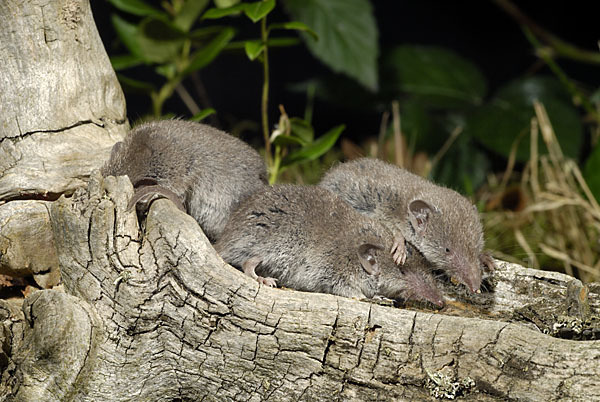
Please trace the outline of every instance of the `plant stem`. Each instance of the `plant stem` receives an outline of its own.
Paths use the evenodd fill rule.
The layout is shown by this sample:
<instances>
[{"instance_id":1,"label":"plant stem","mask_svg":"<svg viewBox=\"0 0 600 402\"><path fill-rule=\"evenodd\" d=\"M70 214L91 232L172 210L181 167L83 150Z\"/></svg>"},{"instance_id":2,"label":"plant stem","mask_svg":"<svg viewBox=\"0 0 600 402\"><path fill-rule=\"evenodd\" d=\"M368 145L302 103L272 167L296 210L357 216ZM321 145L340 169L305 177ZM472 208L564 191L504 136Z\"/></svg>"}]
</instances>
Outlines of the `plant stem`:
<instances>
[{"instance_id":1,"label":"plant stem","mask_svg":"<svg viewBox=\"0 0 600 402\"><path fill-rule=\"evenodd\" d=\"M201 112L200 108L193 99L192 97L183 85L180 84L175 87L176 94L177 93L190 112L192 116L193 116Z\"/></svg>"},{"instance_id":2,"label":"plant stem","mask_svg":"<svg viewBox=\"0 0 600 402\"><path fill-rule=\"evenodd\" d=\"M559 55L575 60L592 64L600 64L600 54L595 51L590 51L580 48L565 41L544 29L526 15L514 4L509 0L491 0L495 3L504 11L517 21L520 25L525 26L553 48Z\"/></svg>"},{"instance_id":3,"label":"plant stem","mask_svg":"<svg viewBox=\"0 0 600 402\"><path fill-rule=\"evenodd\" d=\"M272 185L277 181L279 173L280 173L280 167L282 158L281 157L281 147L277 145L275 147L275 154L273 164L273 166L269 173L269 184Z\"/></svg>"},{"instance_id":4,"label":"plant stem","mask_svg":"<svg viewBox=\"0 0 600 402\"><path fill-rule=\"evenodd\" d=\"M576 86L550 55L543 48L541 44L532 32L526 27L524 27L524 32L526 37L537 51L536 53L548 66L566 88L567 90L574 99L578 100L587 113L597 121L600 122L600 116L591 102ZM577 102L575 104L577 107Z\"/></svg>"},{"instance_id":5,"label":"plant stem","mask_svg":"<svg viewBox=\"0 0 600 402\"><path fill-rule=\"evenodd\" d=\"M269 75L268 52L268 43L267 17L265 16L261 21L261 39L264 45L263 56L262 54L263 70L263 83L262 94L261 111L262 117L263 135L265 143L265 154L268 170L271 172L273 165L271 153L271 146L269 138L268 102L269 86Z\"/></svg>"}]
</instances>

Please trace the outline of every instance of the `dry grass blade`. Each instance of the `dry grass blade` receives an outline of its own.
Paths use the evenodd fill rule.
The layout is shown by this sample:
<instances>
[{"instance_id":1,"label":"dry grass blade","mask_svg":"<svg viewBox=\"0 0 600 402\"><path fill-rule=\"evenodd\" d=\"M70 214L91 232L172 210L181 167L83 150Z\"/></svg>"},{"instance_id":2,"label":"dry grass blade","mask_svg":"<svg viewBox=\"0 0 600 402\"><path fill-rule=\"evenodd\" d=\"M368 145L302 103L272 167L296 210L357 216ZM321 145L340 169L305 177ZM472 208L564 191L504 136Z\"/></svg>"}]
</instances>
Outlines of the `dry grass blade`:
<instances>
[{"instance_id":1,"label":"dry grass blade","mask_svg":"<svg viewBox=\"0 0 600 402\"><path fill-rule=\"evenodd\" d=\"M600 281L600 244L598 240L600 233L600 206L592 194L577 164L564 156L544 107L540 102L534 102L535 118L531 121L530 158L521 177L521 189L529 195L532 202L519 212L502 211L495 220L486 222L486 228L505 237L511 233L514 237L511 244L522 249L526 255L528 263L545 268L560 269L569 274L578 276L584 282ZM540 134L548 153L543 153L537 144ZM497 244L505 244L504 253L510 253L505 240ZM506 171L501 184L507 185L507 176ZM507 172L512 170L512 163L509 159ZM502 194L506 193L505 186L499 186ZM507 229L508 233L498 230L498 226Z\"/></svg>"},{"instance_id":2,"label":"dry grass blade","mask_svg":"<svg viewBox=\"0 0 600 402\"><path fill-rule=\"evenodd\" d=\"M538 244L541 252L554 259L562 262L566 272L572 274L576 268L580 277L585 281L600 280L600 271L594 268L598 263L598 254L593 248L597 237L600 220L600 208L591 193L577 165L565 157L561 149L545 109L541 103L535 102L534 107L542 138L549 154L539 157L537 146L537 128L532 124L532 141L530 166L532 173L529 185L535 202L523 212L540 215L547 225L543 240ZM541 166L543 180L539 182L537 171Z\"/></svg>"},{"instance_id":3,"label":"dry grass blade","mask_svg":"<svg viewBox=\"0 0 600 402\"><path fill-rule=\"evenodd\" d=\"M515 237L520 246L525 250L528 256L528 260L532 265L534 268L539 269L539 264L535 254L532 249L527 242L521 231L519 229L515 229L514 234L515 232Z\"/></svg>"},{"instance_id":4,"label":"dry grass blade","mask_svg":"<svg viewBox=\"0 0 600 402\"><path fill-rule=\"evenodd\" d=\"M395 162L397 166L401 167L405 167L404 158L404 151L402 134L401 129L401 123L400 116L399 105L398 101L393 101L392 104L393 126L394 132L394 140L395 158Z\"/></svg>"}]
</instances>

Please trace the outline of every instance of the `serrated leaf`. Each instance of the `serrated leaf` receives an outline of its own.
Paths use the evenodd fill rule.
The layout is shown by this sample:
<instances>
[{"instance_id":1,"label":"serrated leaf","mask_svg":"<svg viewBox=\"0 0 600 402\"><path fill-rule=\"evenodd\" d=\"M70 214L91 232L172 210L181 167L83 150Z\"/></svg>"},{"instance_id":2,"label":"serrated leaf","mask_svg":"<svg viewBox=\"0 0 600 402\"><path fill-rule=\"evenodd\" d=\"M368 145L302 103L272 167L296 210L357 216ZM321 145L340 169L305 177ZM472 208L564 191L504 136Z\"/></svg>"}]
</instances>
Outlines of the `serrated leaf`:
<instances>
[{"instance_id":1,"label":"serrated leaf","mask_svg":"<svg viewBox=\"0 0 600 402\"><path fill-rule=\"evenodd\" d=\"M389 75L387 79L390 89L396 90L395 96L405 93L413 95L435 107L461 107L481 104L486 93L486 82L484 76L476 66L452 51L437 47L427 46L404 45L395 48L388 53L384 59L384 66Z\"/></svg>"},{"instance_id":2,"label":"serrated leaf","mask_svg":"<svg viewBox=\"0 0 600 402\"><path fill-rule=\"evenodd\" d=\"M146 60L157 63L162 63L170 61L177 57L180 52L187 35L171 23L163 19L158 19L150 17L143 20L140 24L136 34L136 38L143 53Z\"/></svg>"},{"instance_id":3,"label":"serrated leaf","mask_svg":"<svg viewBox=\"0 0 600 402\"><path fill-rule=\"evenodd\" d=\"M600 202L600 146L596 145L596 146L588 158L585 164L584 175L586 182L593 194L597 201Z\"/></svg>"},{"instance_id":4,"label":"serrated leaf","mask_svg":"<svg viewBox=\"0 0 600 402\"><path fill-rule=\"evenodd\" d=\"M262 19L272 11L275 6L275 0L267 0L265 1L259 1L251 3L245 3L245 7L244 11L247 17L251 19L255 23Z\"/></svg>"},{"instance_id":5,"label":"serrated leaf","mask_svg":"<svg viewBox=\"0 0 600 402\"><path fill-rule=\"evenodd\" d=\"M114 70L117 71L128 68L138 66L144 62L141 58L135 55L131 54L125 55L118 55L110 57L111 64Z\"/></svg>"},{"instance_id":6,"label":"serrated leaf","mask_svg":"<svg viewBox=\"0 0 600 402\"><path fill-rule=\"evenodd\" d=\"M201 121L207 117L211 115L216 113L216 110L213 108L207 108L202 110L189 119L192 121L196 121L197 122Z\"/></svg>"},{"instance_id":7,"label":"serrated leaf","mask_svg":"<svg viewBox=\"0 0 600 402\"><path fill-rule=\"evenodd\" d=\"M184 74L188 74L205 66L211 62L231 40L235 36L235 31L231 28L225 28L212 40L206 45L192 55L190 65L184 70Z\"/></svg>"},{"instance_id":8,"label":"serrated leaf","mask_svg":"<svg viewBox=\"0 0 600 402\"><path fill-rule=\"evenodd\" d=\"M297 21L292 21L290 22L269 24L269 30L275 30L279 29L292 30L302 31L307 33L312 36L314 40L318 40L318 35L309 27L305 24L301 22Z\"/></svg>"},{"instance_id":9,"label":"serrated leaf","mask_svg":"<svg viewBox=\"0 0 600 402\"><path fill-rule=\"evenodd\" d=\"M118 9L120 10L134 15L146 17L147 16L162 16L167 17L166 13L149 5L143 0L109 0L110 3Z\"/></svg>"},{"instance_id":10,"label":"serrated leaf","mask_svg":"<svg viewBox=\"0 0 600 402\"><path fill-rule=\"evenodd\" d=\"M378 31L370 2L366 0L286 0L284 4L295 20L300 21L310 27L319 36L319 41L315 41L312 37L305 33L301 34L312 54L336 72L341 72L353 78L369 89L374 90L378 88L378 74L377 59L379 51L378 44Z\"/></svg>"},{"instance_id":11,"label":"serrated leaf","mask_svg":"<svg viewBox=\"0 0 600 402\"><path fill-rule=\"evenodd\" d=\"M174 23L177 27L186 32L189 31L193 24L208 4L209 0L187 0L183 5L181 9L174 19Z\"/></svg>"},{"instance_id":12,"label":"serrated leaf","mask_svg":"<svg viewBox=\"0 0 600 402\"><path fill-rule=\"evenodd\" d=\"M542 90L536 85L532 85L532 78L527 78L510 83L498 91L498 95L488 104L477 109L475 113L468 118L464 133L475 138L489 149L508 158L513 143L520 137L522 138L516 154L517 161L527 161L530 156L530 121L534 116L533 101L538 99L545 107L558 141L565 155L577 159L582 144L583 128L579 114L567 98L562 97L561 92ZM547 152L540 134L539 139L539 150L541 154Z\"/></svg>"},{"instance_id":13,"label":"serrated leaf","mask_svg":"<svg viewBox=\"0 0 600 402\"><path fill-rule=\"evenodd\" d=\"M261 54L265 47L265 45L259 40L251 40L249 41L245 41L244 44L244 48L247 56L250 60L254 60Z\"/></svg>"},{"instance_id":14,"label":"serrated leaf","mask_svg":"<svg viewBox=\"0 0 600 402\"><path fill-rule=\"evenodd\" d=\"M138 27L134 24L132 24L122 18L116 14L112 14L111 19L112 23L119 38L131 53L136 56L146 61L147 61L142 51L139 43L137 39L137 33Z\"/></svg>"},{"instance_id":15,"label":"serrated leaf","mask_svg":"<svg viewBox=\"0 0 600 402\"><path fill-rule=\"evenodd\" d=\"M244 3L240 3L233 6L224 8L212 8L208 10L202 15L201 19L218 19L223 17L241 13L245 10L246 4Z\"/></svg>"},{"instance_id":16,"label":"serrated leaf","mask_svg":"<svg viewBox=\"0 0 600 402\"><path fill-rule=\"evenodd\" d=\"M291 117L290 120L291 128L291 132L294 136L299 138L305 143L311 143L314 138L314 130L311 124L307 122L303 119L296 117Z\"/></svg>"},{"instance_id":17,"label":"serrated leaf","mask_svg":"<svg viewBox=\"0 0 600 402\"><path fill-rule=\"evenodd\" d=\"M281 167L284 168L294 164L306 161L314 160L326 153L335 143L344 129L345 129L345 125L340 125L335 127L320 137L315 141L305 146L299 150L289 154L282 160Z\"/></svg>"}]
</instances>

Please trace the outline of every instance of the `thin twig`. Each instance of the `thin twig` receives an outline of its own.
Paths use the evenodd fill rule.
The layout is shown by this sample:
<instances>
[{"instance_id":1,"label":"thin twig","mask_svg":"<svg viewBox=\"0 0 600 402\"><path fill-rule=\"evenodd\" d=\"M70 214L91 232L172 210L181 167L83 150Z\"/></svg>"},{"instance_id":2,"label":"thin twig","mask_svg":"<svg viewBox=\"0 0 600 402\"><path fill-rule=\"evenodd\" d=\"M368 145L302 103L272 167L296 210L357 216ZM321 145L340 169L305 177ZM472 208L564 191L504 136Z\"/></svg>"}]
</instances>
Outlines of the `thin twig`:
<instances>
[{"instance_id":1,"label":"thin twig","mask_svg":"<svg viewBox=\"0 0 600 402\"><path fill-rule=\"evenodd\" d=\"M493 0L497 5L514 19L521 25L525 26L547 43L553 47L558 54L579 61L596 64L600 64L600 54L580 48L561 39L543 28L526 15L509 0Z\"/></svg>"},{"instance_id":2,"label":"thin twig","mask_svg":"<svg viewBox=\"0 0 600 402\"><path fill-rule=\"evenodd\" d=\"M198 114L201 110L185 87L180 83L175 89L176 92L181 99L184 103L192 115Z\"/></svg>"},{"instance_id":3,"label":"thin twig","mask_svg":"<svg viewBox=\"0 0 600 402\"><path fill-rule=\"evenodd\" d=\"M444 143L442 146L434 156L431 162L431 166L430 170L434 168L441 159L447 152L451 146L462 132L464 128L463 126L457 126L452 132L450 136Z\"/></svg>"}]
</instances>

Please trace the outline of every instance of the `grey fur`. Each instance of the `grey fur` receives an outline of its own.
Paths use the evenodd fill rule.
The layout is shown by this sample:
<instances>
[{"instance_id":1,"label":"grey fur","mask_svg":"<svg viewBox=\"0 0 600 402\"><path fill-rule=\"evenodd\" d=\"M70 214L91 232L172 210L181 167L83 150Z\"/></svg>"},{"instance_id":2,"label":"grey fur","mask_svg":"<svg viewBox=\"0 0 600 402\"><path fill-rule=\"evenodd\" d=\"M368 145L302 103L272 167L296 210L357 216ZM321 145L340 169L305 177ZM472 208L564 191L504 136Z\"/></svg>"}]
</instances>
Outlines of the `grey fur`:
<instances>
[{"instance_id":1,"label":"grey fur","mask_svg":"<svg viewBox=\"0 0 600 402\"><path fill-rule=\"evenodd\" d=\"M338 195L360 213L378 220L389 228L397 239L405 240L413 245L435 266L446 271L474 292L481 287L482 264L493 265L493 260L483 253L484 239L478 211L470 201L455 191L435 184L406 170L377 159L361 158L356 160L338 165L325 174L319 185Z\"/></svg>"},{"instance_id":2,"label":"grey fur","mask_svg":"<svg viewBox=\"0 0 600 402\"><path fill-rule=\"evenodd\" d=\"M196 219L210 240L214 242L218 239L230 214L242 200L267 184L266 168L262 159L256 151L244 142L224 132L200 123L178 120L164 120L145 123L134 128L123 142L119 142L113 147L110 159L102 169L102 175L107 176L127 175L134 185L136 193L132 200L133 204L153 198L153 194L159 193L175 202L178 207L184 207L187 212Z\"/></svg>"},{"instance_id":3,"label":"grey fur","mask_svg":"<svg viewBox=\"0 0 600 402\"><path fill-rule=\"evenodd\" d=\"M425 260L415 251L404 266L398 268L388 251L392 243L392 236L381 224L358 213L329 191L313 186L280 185L257 192L246 200L232 215L215 247L217 251L226 262L237 267L243 267L249 260L257 263L258 274L274 277L279 285L305 291L328 293L355 298L371 298L376 295L392 298L427 300L442 306L443 301L427 268ZM259 281L272 285L268 278L257 277ZM367 271L376 271L372 275Z\"/></svg>"}]
</instances>

